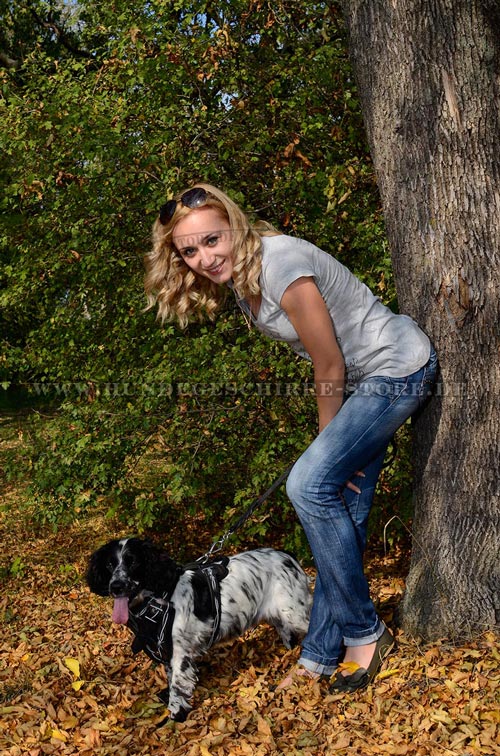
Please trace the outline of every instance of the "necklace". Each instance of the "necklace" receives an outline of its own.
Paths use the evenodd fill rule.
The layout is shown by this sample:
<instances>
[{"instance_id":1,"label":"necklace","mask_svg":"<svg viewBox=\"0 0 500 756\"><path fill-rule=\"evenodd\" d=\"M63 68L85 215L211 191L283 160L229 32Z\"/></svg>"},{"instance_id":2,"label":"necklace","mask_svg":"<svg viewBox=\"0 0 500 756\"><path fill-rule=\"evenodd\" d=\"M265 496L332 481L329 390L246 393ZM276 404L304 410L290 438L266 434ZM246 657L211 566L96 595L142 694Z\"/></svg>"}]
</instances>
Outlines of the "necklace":
<instances>
[{"instance_id":1,"label":"necklace","mask_svg":"<svg viewBox=\"0 0 500 756\"><path fill-rule=\"evenodd\" d=\"M258 316L254 315L251 306L247 300L239 296L234 287L232 281L227 284L233 292L235 296L236 301L243 315L245 321L249 330L251 329L252 323L255 324ZM261 299L259 294L259 297L254 299L253 302L255 304L260 304Z\"/></svg>"}]
</instances>

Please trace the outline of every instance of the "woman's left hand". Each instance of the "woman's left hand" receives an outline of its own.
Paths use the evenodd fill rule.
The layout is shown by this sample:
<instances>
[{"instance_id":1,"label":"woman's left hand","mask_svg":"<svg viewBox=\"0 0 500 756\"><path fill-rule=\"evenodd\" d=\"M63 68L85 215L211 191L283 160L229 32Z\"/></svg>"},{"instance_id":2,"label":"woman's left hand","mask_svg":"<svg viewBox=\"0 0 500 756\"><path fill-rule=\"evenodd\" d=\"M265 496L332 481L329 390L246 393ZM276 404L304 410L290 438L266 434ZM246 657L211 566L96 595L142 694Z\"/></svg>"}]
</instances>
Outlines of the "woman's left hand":
<instances>
[{"instance_id":1,"label":"woman's left hand","mask_svg":"<svg viewBox=\"0 0 500 756\"><path fill-rule=\"evenodd\" d=\"M355 485L355 484L350 481L347 481L346 486L348 488L358 494L361 494L361 489ZM363 471L356 471L355 475L361 477L365 478L365 475Z\"/></svg>"}]
</instances>

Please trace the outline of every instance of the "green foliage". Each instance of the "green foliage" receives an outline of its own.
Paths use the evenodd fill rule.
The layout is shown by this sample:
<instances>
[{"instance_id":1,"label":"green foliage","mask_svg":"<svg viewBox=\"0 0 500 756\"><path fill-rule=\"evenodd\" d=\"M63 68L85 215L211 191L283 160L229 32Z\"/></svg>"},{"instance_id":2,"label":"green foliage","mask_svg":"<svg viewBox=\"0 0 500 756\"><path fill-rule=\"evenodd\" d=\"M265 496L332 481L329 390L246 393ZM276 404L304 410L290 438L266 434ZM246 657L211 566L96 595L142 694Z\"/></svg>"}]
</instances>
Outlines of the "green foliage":
<instances>
[{"instance_id":1,"label":"green foliage","mask_svg":"<svg viewBox=\"0 0 500 756\"><path fill-rule=\"evenodd\" d=\"M269 220L285 231L308 238L350 265L392 306L395 300L376 189L349 64L338 2L226 0L192 3L157 0L148 3L41 0L0 5L3 23L0 48L10 63L0 70L2 119L0 130L2 161L0 297L2 337L0 382L29 389L34 399L49 401L58 412L33 426L32 491L42 519L57 525L100 503L135 527L144 528L201 511L216 528L232 511L263 490L311 439L316 425L314 402L305 387L309 369L284 349L247 330L230 302L216 324L190 327L184 334L173 326L160 329L151 313L143 314L142 263L156 209L173 192L200 178L225 188L255 216ZM298 537L284 492L273 497L273 509L253 526L259 534L286 531L291 544Z\"/></svg>"},{"instance_id":2,"label":"green foliage","mask_svg":"<svg viewBox=\"0 0 500 756\"><path fill-rule=\"evenodd\" d=\"M17 556L9 565L5 566L0 566L0 580L4 581L10 578L23 578L25 573L26 565L22 561L21 557Z\"/></svg>"}]
</instances>

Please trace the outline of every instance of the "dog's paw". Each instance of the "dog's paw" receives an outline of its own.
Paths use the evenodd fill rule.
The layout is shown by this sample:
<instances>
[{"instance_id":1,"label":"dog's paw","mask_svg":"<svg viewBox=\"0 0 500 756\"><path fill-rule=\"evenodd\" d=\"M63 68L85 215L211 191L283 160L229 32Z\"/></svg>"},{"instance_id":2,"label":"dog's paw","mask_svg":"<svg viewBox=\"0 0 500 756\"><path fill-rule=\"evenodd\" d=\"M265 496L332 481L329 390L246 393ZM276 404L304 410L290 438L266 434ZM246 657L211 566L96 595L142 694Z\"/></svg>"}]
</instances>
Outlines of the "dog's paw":
<instances>
[{"instance_id":1,"label":"dog's paw","mask_svg":"<svg viewBox=\"0 0 500 756\"><path fill-rule=\"evenodd\" d=\"M188 708L181 707L177 712L173 713L171 713L170 717L173 721L180 722L184 722L186 719L191 710L192 709Z\"/></svg>"}]
</instances>

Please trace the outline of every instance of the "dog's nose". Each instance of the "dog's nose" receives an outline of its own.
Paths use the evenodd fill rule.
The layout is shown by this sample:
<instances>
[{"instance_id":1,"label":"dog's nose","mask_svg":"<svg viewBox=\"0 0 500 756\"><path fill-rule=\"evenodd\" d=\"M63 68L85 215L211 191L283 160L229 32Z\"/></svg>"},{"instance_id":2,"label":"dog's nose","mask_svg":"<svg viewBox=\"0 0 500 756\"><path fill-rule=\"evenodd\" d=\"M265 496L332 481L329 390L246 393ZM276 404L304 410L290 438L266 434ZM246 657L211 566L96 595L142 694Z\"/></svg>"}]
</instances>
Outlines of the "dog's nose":
<instances>
[{"instance_id":1,"label":"dog's nose","mask_svg":"<svg viewBox=\"0 0 500 756\"><path fill-rule=\"evenodd\" d=\"M111 580L109 586L110 594L113 596L120 596L124 595L127 591L129 587L129 581L125 579L121 578L116 578Z\"/></svg>"}]
</instances>

